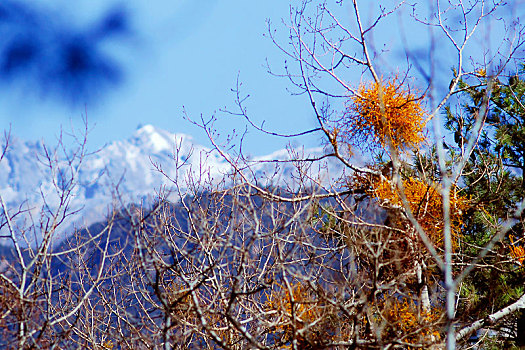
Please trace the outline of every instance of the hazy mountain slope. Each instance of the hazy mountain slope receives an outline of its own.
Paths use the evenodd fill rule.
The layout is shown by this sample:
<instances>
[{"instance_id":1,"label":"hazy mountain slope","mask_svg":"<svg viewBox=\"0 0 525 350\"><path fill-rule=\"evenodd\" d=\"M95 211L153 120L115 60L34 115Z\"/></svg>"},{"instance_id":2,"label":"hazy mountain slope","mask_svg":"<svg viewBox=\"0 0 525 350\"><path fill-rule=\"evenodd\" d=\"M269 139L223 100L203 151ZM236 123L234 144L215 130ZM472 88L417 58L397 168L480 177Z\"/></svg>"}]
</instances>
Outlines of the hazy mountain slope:
<instances>
[{"instance_id":1,"label":"hazy mountain slope","mask_svg":"<svg viewBox=\"0 0 525 350\"><path fill-rule=\"evenodd\" d=\"M70 232L74 225L83 227L102 220L111 204L121 204L144 201L149 204L154 199L158 190L163 187L169 190L174 184L167 177L175 178L176 174L185 179L189 171L196 175L205 174L207 178L218 179L231 170L229 163L222 158L218 152L195 143L191 136L183 134L173 134L150 125L139 127L129 139L113 142L98 152L86 156L82 164L73 163L69 165L62 150L58 149L56 154L40 142L24 142L13 136L10 141L8 151L0 164L0 195L12 213L20 209L31 211L37 219L42 212L49 213L57 209L60 201L60 192L57 187L67 187L72 178L75 181L68 210L79 212L71 216L62 228L62 232ZM280 150L269 155L253 158L253 175L261 180L270 178L282 185L289 185L296 174L292 163L280 163L277 171L275 163L262 161L290 158L288 150ZM329 180L327 171L318 167L310 171L316 176L322 173L325 180ZM334 162L328 167L333 175L339 173L342 169ZM322 148L298 151L309 155L322 153ZM52 161L56 161L54 168L50 168L46 159L46 149ZM165 174L160 173L155 165L160 166ZM184 187L184 180L179 183Z\"/></svg>"}]
</instances>

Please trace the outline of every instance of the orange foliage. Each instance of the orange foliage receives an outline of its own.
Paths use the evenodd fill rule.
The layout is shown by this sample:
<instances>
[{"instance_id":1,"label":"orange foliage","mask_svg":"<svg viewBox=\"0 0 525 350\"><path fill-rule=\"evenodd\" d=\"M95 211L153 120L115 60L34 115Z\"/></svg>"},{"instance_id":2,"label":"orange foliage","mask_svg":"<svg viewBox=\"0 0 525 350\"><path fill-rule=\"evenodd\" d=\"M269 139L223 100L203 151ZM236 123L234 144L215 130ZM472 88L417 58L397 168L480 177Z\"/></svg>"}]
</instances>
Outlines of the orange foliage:
<instances>
[{"instance_id":1,"label":"orange foliage","mask_svg":"<svg viewBox=\"0 0 525 350\"><path fill-rule=\"evenodd\" d=\"M372 148L379 146L387 148L389 138L395 150L406 150L419 144L423 139L422 131L424 127L425 112L422 107L422 99L417 97L407 88L403 88L397 81L397 77L385 82L375 82L368 85L363 85L358 89L358 93L352 97L344 120L345 125L340 129L344 130L344 136L350 143L357 145L364 142Z\"/></svg>"},{"instance_id":2,"label":"orange foliage","mask_svg":"<svg viewBox=\"0 0 525 350\"><path fill-rule=\"evenodd\" d=\"M444 225L443 216L443 204L439 186L433 183L429 184L414 178L410 178L403 181L404 192L411 211L418 222L436 245L442 245ZM451 192L450 200L451 212L451 228L453 237L457 237L463 223L462 218L462 214L467 208L467 199L459 194L455 187ZM373 194L382 201L388 201L391 205L402 206L402 201L397 190L389 181L382 180L373 183Z\"/></svg>"},{"instance_id":3,"label":"orange foliage","mask_svg":"<svg viewBox=\"0 0 525 350\"><path fill-rule=\"evenodd\" d=\"M525 250L523 246L521 246L515 245L514 240L514 238L511 234L510 238L511 242L510 253L511 257L517 261L522 266L525 259Z\"/></svg>"},{"instance_id":4,"label":"orange foliage","mask_svg":"<svg viewBox=\"0 0 525 350\"><path fill-rule=\"evenodd\" d=\"M314 305L308 305L313 303L312 302L307 292L307 288L301 284L297 284L292 287L292 293L288 290L279 298L269 298L267 304L269 308L274 310L283 311L286 316L291 317L292 313L292 302L295 307L294 311L297 319L300 323L307 323L315 321L317 314Z\"/></svg>"},{"instance_id":5,"label":"orange foliage","mask_svg":"<svg viewBox=\"0 0 525 350\"><path fill-rule=\"evenodd\" d=\"M486 69L482 68L480 68L475 71L476 75L480 76L481 77L486 77Z\"/></svg>"},{"instance_id":6,"label":"orange foliage","mask_svg":"<svg viewBox=\"0 0 525 350\"><path fill-rule=\"evenodd\" d=\"M434 342L440 340L440 334L438 330L439 324L442 314L442 310L438 308L432 308L428 311L420 310L414 301L406 298L398 299L394 297L390 297L387 301L384 301L379 305L381 309L379 321L384 320L387 324L384 329L384 337L395 339L400 339L404 342L414 344L420 344L428 342Z\"/></svg>"},{"instance_id":7,"label":"orange foliage","mask_svg":"<svg viewBox=\"0 0 525 350\"><path fill-rule=\"evenodd\" d=\"M334 325L330 321L330 317L326 306L313 295L309 292L308 287L298 283L292 287L291 293L286 287L284 292L267 295L268 299L266 303L267 310L273 311L277 311L276 328L275 326L276 333L281 333L281 339L285 345L294 338L303 346L318 344L316 345L325 344L333 340L335 334ZM304 328L308 328L308 332L303 333L300 335L296 332ZM316 326L312 327L313 323Z\"/></svg>"},{"instance_id":8,"label":"orange foliage","mask_svg":"<svg viewBox=\"0 0 525 350\"><path fill-rule=\"evenodd\" d=\"M346 321L337 318L329 306L325 305L313 296L311 292L303 284L299 283L292 286L292 291L287 290L270 294L266 303L266 310L277 314L273 328L275 337L281 341L278 345L282 348L289 348L292 340L296 340L299 348L322 348L339 339L343 339L350 330ZM387 293L384 299L370 305L373 310L369 322L363 314L354 321L362 323L362 330L368 329L367 322L376 323L381 331L383 339L400 339L404 342L414 344L426 344L440 340L439 329L443 310L434 306L428 311L420 309L415 301L410 298L400 298ZM366 332L361 335L366 338Z\"/></svg>"}]
</instances>

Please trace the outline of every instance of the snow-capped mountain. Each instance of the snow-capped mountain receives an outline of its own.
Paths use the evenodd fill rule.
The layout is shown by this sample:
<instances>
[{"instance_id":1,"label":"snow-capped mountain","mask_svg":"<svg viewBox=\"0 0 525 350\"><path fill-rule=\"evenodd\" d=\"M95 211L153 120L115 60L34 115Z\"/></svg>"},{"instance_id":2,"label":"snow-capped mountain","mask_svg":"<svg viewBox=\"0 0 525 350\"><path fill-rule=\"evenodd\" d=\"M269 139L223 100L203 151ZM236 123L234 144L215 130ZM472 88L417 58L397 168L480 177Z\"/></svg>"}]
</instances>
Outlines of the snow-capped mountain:
<instances>
[{"instance_id":1,"label":"snow-capped mountain","mask_svg":"<svg viewBox=\"0 0 525 350\"><path fill-rule=\"evenodd\" d=\"M174 134L148 125L141 127L127 140L113 142L101 150L92 154L87 154L80 164L73 156L74 149L65 152L59 147L55 149L46 147L42 142L24 142L15 138L11 138L7 152L0 162L0 195L11 213L21 210L31 212L36 221L42 213L48 214L58 209L63 189L72 190L68 210L74 213L62 227L69 233L74 226L84 226L100 220L112 204L122 204L144 201L149 204L155 199L157 192L161 187L169 191L173 186L171 179L178 179L177 184L184 186L189 174L198 179L204 177L209 181L220 179L231 170L230 164L215 151L195 143L190 135ZM290 158L289 151L281 150L266 156L253 158L253 174L260 179L272 177L278 181L288 182L293 177L294 167L291 163L279 164L279 171L274 170L277 164L265 161ZM314 149L307 152L320 154L323 149ZM337 173L340 169L332 164L332 173ZM0 207L0 226L3 222L3 212ZM18 222L20 226L28 223ZM319 174L319 169L315 170Z\"/></svg>"},{"instance_id":2,"label":"snow-capped mountain","mask_svg":"<svg viewBox=\"0 0 525 350\"><path fill-rule=\"evenodd\" d=\"M173 134L150 125L146 125L138 128L134 134L127 140L113 142L94 155L88 158L85 164L81 166L79 176L85 199L98 195L105 194L104 187L109 187L113 192L117 187L120 195L129 196L129 200L135 201L152 196L162 185L171 185L169 178L174 179L176 174L184 176L190 171L195 174L198 172L207 173L213 178L225 173L229 168L227 162L220 157L218 153L195 143L191 136L184 134ZM164 175L158 170L162 169Z\"/></svg>"}]
</instances>

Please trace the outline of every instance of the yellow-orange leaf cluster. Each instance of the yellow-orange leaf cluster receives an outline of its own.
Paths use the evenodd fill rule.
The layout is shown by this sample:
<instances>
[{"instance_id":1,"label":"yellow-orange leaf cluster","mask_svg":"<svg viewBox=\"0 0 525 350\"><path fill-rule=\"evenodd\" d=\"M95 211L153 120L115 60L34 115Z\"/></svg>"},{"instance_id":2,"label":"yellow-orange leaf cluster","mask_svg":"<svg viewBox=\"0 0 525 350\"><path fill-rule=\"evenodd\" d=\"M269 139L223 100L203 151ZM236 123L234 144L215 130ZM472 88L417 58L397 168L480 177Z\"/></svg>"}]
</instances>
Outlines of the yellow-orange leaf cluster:
<instances>
[{"instance_id":1,"label":"yellow-orange leaf cluster","mask_svg":"<svg viewBox=\"0 0 525 350\"><path fill-rule=\"evenodd\" d=\"M422 99L417 97L407 88L398 83L397 77L385 82L375 82L368 85L362 85L358 90L357 94L351 97L347 113L344 120L345 125L341 127L348 142L355 145L364 144L372 148L379 146L387 150L390 141L395 150L402 151L412 148L424 140L423 133L425 118L425 112L422 106Z\"/></svg>"},{"instance_id":2,"label":"yellow-orange leaf cluster","mask_svg":"<svg viewBox=\"0 0 525 350\"><path fill-rule=\"evenodd\" d=\"M297 321L301 323L309 323L314 321L317 319L318 313L316 309L315 304L312 299L308 294L306 287L301 284L297 284L292 287L292 293L288 290L278 298L269 298L267 305L270 309L281 311L288 317L292 317L292 302L295 308L294 312L296 316Z\"/></svg>"},{"instance_id":3,"label":"yellow-orange leaf cluster","mask_svg":"<svg viewBox=\"0 0 525 350\"><path fill-rule=\"evenodd\" d=\"M108 349L110 350L114 348L114 345L112 341L110 340L107 341L103 343L105 344L102 345L104 349Z\"/></svg>"},{"instance_id":4,"label":"yellow-orange leaf cluster","mask_svg":"<svg viewBox=\"0 0 525 350\"><path fill-rule=\"evenodd\" d=\"M440 339L439 327L438 325L443 312L438 308L433 308L427 311L423 310L418 310L418 306L413 300L405 298L399 299L390 296L387 301L381 303L380 308L382 309L381 316L387 323L384 329L385 336L397 339L401 338L404 342L414 344L419 344L427 342L434 342ZM410 349L420 347L407 347Z\"/></svg>"},{"instance_id":5,"label":"yellow-orange leaf cluster","mask_svg":"<svg viewBox=\"0 0 525 350\"><path fill-rule=\"evenodd\" d=\"M416 178L410 178L403 181L404 192L411 211L418 222L436 245L441 246L443 239L444 222L443 217L443 203L440 188L436 183L428 184ZM455 187L451 192L450 200L451 214L451 228L453 237L456 237L463 223L462 218L463 212L467 209L468 205L467 199L459 194ZM373 184L373 192L376 197L383 201L388 201L391 205L402 206L402 201L397 189L388 181L384 180L380 180Z\"/></svg>"},{"instance_id":6,"label":"yellow-orange leaf cluster","mask_svg":"<svg viewBox=\"0 0 525 350\"><path fill-rule=\"evenodd\" d=\"M298 333L295 337L301 348L307 348L313 344L323 344L332 340L335 333L326 305L309 292L308 287L300 283L293 285L291 291L287 288L282 288L285 290L277 291L267 296L266 306L267 310L276 312L277 315L275 331L281 334L281 340L286 344L294 338L294 330L309 330L299 335Z\"/></svg>"},{"instance_id":7,"label":"yellow-orange leaf cluster","mask_svg":"<svg viewBox=\"0 0 525 350\"><path fill-rule=\"evenodd\" d=\"M525 260L525 250L523 246L519 246L514 243L514 238L511 234L510 238L511 242L510 253L511 257L517 261L521 266Z\"/></svg>"}]
</instances>

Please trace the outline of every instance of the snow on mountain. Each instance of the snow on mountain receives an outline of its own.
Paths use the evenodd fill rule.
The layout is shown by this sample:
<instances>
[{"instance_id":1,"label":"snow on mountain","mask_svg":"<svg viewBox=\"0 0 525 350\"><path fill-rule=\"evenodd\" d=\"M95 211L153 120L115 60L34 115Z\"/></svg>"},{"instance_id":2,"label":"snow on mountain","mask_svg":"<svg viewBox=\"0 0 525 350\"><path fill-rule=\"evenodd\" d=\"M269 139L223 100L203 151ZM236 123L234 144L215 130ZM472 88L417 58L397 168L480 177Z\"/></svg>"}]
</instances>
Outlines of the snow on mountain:
<instances>
[{"instance_id":1,"label":"snow on mountain","mask_svg":"<svg viewBox=\"0 0 525 350\"><path fill-rule=\"evenodd\" d=\"M184 179L191 172L198 178L202 173L209 179L218 179L231 170L229 163L222 158L218 152L195 143L191 136L183 134L173 134L150 125L140 126L128 140L113 142L101 150L85 157L82 164L69 163L60 148L55 153L40 142L24 142L13 137L10 141L8 150L0 165L0 194L7 207L13 212L20 209L30 211L35 219L39 219L41 213L53 212L60 205L60 192L57 188L73 188L69 210L75 212L62 227L65 232L71 232L74 226L84 226L100 220L107 212L109 206L119 197L120 204L144 201L149 204L155 199L156 193L163 186L169 190L173 185L169 178L174 179L177 174ZM294 175L295 169L291 163L281 163L277 164L270 161L290 159L288 150L281 150L266 156L258 157L252 159L254 175L260 179L271 179L288 184ZM332 176L340 173L341 169L333 163L329 168ZM307 154L322 154L322 149L308 150ZM50 167L46 158L46 151L54 165ZM329 181L330 173L324 169L324 178ZM313 169L318 175L322 169ZM3 220L0 213L0 225Z\"/></svg>"},{"instance_id":2,"label":"snow on mountain","mask_svg":"<svg viewBox=\"0 0 525 350\"><path fill-rule=\"evenodd\" d=\"M41 142L24 142L14 137L10 139L7 153L0 163L0 194L11 214L21 209L30 211L38 221L41 213L54 212L59 205L61 192L58 188L66 188L72 179L76 181L68 208L71 212L82 210L70 217L64 228L69 232L74 226L84 226L100 220L116 197L116 189L121 202L153 201L157 191L165 184L169 189L171 184L168 177L174 178L178 168L178 174L184 176L189 172L207 172L211 179L225 173L230 167L218 154L205 147L195 144L191 136L183 134L172 134L149 125L141 126L128 140L113 142L98 152L86 156L80 166L77 161L69 164L65 155L61 149L45 148ZM49 160L46 156L46 150L53 165L49 167ZM154 164L161 168L164 174L160 173ZM0 213L0 225L4 221ZM23 221L15 224L24 225Z\"/></svg>"},{"instance_id":3,"label":"snow on mountain","mask_svg":"<svg viewBox=\"0 0 525 350\"><path fill-rule=\"evenodd\" d=\"M159 172L154 165L159 165L168 177L173 178L176 174L178 165L185 164L178 170L180 174L188 171L199 172L209 172L212 178L229 170L227 163L216 153L205 147L195 144L191 136L183 134L172 134L149 125L142 126L127 140L114 142L110 144L95 155L87 160L86 164L81 168L80 179L84 181L83 187L87 190L85 194L86 198L99 194L98 188L103 180L102 184L108 186L113 190L117 184L121 195L131 194L130 200L136 200L154 195L154 189L171 184L167 177Z\"/></svg>"}]
</instances>

